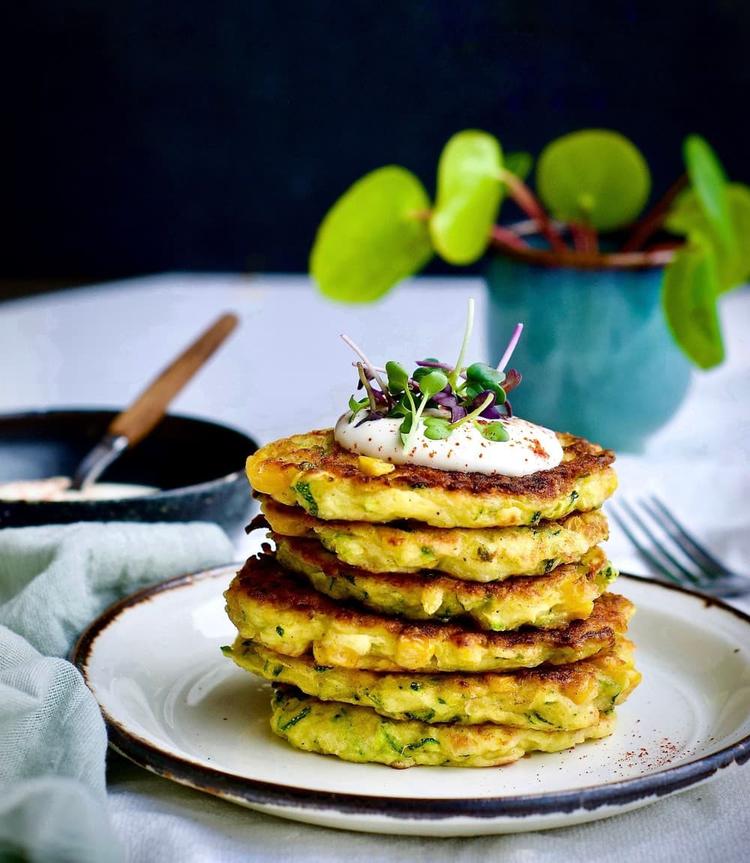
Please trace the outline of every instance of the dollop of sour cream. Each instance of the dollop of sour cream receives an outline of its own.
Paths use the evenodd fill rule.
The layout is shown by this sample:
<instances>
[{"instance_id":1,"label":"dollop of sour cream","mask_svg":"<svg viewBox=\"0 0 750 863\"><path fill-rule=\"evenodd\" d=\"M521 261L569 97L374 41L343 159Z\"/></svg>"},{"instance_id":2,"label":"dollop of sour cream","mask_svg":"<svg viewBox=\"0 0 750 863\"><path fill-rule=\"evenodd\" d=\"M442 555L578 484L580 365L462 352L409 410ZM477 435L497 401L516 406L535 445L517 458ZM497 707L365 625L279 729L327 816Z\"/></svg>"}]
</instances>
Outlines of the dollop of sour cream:
<instances>
[{"instance_id":1,"label":"dollop of sour cream","mask_svg":"<svg viewBox=\"0 0 750 863\"><path fill-rule=\"evenodd\" d=\"M553 431L516 417L500 419L509 436L507 441L492 441L485 438L473 422L467 422L452 431L446 440L431 440L425 437L423 421L409 449L404 448L399 432L401 420L387 418L358 423L364 414L347 412L338 420L334 432L337 443L350 452L379 459L394 464L414 464L448 471L471 472L518 477L553 468L561 463L563 456L562 447ZM475 422L480 426L491 421L481 419Z\"/></svg>"}]
</instances>

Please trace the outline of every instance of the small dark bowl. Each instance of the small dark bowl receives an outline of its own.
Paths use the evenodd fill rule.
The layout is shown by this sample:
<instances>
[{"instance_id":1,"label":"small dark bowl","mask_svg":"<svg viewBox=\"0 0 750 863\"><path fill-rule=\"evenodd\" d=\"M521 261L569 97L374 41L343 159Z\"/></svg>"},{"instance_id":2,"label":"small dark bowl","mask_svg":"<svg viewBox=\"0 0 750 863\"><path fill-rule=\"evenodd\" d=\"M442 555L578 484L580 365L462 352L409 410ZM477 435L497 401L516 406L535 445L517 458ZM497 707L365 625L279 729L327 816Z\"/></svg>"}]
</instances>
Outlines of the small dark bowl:
<instances>
[{"instance_id":1,"label":"small dark bowl","mask_svg":"<svg viewBox=\"0 0 750 863\"><path fill-rule=\"evenodd\" d=\"M157 487L161 491L147 496L118 500L48 502L0 501L0 527L69 523L80 521L128 521L147 522L206 521L218 523L234 540L239 537L255 506L244 471L245 458L257 449L255 441L241 432L213 422L169 414L140 444L122 454L103 475L102 481L140 484ZM0 416L0 482L41 478L59 475L70 476L87 453L103 436L116 411L75 409L43 411Z\"/></svg>"}]
</instances>

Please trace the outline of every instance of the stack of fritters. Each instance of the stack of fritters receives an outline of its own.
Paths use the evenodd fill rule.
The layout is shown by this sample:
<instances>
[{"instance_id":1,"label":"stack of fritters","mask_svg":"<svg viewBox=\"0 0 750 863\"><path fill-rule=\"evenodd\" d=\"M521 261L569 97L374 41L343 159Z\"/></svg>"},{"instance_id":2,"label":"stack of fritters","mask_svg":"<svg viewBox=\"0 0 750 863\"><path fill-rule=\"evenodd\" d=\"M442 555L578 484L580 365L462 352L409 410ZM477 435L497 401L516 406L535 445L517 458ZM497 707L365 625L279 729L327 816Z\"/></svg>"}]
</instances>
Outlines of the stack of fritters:
<instances>
[{"instance_id":1,"label":"stack of fritters","mask_svg":"<svg viewBox=\"0 0 750 863\"><path fill-rule=\"evenodd\" d=\"M272 729L296 747L361 762L379 762L398 767L425 765L488 766L510 762L531 751L557 751L613 731L613 707L623 701L640 680L625 632L634 607L626 598L605 591L617 575L597 544L607 537L607 522L599 508L616 487L612 453L579 438L560 434L565 459L557 468L521 477L458 473L408 465L398 467L354 455L338 446L329 430L286 438L263 447L248 460L248 473L277 549L250 559L226 591L227 610L240 635L226 652L239 666L274 682Z\"/></svg>"}]
</instances>

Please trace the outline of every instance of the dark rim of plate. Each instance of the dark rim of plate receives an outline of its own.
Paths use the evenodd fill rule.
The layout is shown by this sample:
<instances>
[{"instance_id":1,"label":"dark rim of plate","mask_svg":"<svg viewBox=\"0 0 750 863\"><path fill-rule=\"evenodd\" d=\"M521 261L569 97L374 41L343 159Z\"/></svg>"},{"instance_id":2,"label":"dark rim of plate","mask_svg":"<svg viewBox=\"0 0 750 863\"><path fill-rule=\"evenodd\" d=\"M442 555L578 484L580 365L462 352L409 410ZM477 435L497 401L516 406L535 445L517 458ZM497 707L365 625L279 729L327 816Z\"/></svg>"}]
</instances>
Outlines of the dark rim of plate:
<instances>
[{"instance_id":1,"label":"dark rim of plate","mask_svg":"<svg viewBox=\"0 0 750 863\"><path fill-rule=\"evenodd\" d=\"M326 811L339 814L433 821L451 818L477 818L547 816L572 813L581 810L593 811L605 806L623 806L672 794L710 778L720 770L735 763L740 765L750 760L750 735L712 754L644 776L568 791L487 798L411 798L375 796L313 790L279 783L271 783L234 775L199 764L164 751L133 733L102 709L111 746L134 763L168 779L225 799L261 806ZM97 637L126 610L164 592L190 585L197 581L225 576L243 564L232 564L178 577L135 593L110 607L82 633L71 653L71 660L79 668L88 686L87 665ZM622 572L622 577L693 596L709 607L715 606L750 625L750 616L720 600L683 587Z\"/></svg>"}]
</instances>

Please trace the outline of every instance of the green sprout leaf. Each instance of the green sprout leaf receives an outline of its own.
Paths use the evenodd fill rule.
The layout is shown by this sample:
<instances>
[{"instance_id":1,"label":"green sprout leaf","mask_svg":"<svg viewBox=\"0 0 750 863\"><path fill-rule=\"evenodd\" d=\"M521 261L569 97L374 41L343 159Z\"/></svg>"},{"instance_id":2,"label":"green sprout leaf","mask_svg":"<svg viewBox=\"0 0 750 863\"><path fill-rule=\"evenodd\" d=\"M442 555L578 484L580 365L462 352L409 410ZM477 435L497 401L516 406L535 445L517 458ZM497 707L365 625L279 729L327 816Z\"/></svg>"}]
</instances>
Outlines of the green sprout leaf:
<instances>
[{"instance_id":1,"label":"green sprout leaf","mask_svg":"<svg viewBox=\"0 0 750 863\"><path fill-rule=\"evenodd\" d=\"M448 382L448 377L441 371L437 370L433 370L420 378L419 383L419 387L426 400L445 388Z\"/></svg>"},{"instance_id":2,"label":"green sprout leaf","mask_svg":"<svg viewBox=\"0 0 750 863\"><path fill-rule=\"evenodd\" d=\"M442 440L446 439L450 436L451 432L450 424L448 420L442 418L429 416L424 419L425 432L424 430L425 437L432 440Z\"/></svg>"},{"instance_id":3,"label":"green sprout leaf","mask_svg":"<svg viewBox=\"0 0 750 863\"><path fill-rule=\"evenodd\" d=\"M407 428L406 418L400 427L401 437L405 449L411 449L418 430L420 419L431 396L444 389L448 382L448 378L441 370L431 370L419 378L419 387L423 397L415 411L409 388L405 391L410 400L412 411L408 418L410 421Z\"/></svg>"},{"instance_id":4,"label":"green sprout leaf","mask_svg":"<svg viewBox=\"0 0 750 863\"><path fill-rule=\"evenodd\" d=\"M527 152L520 151L509 153L504 155L504 169L512 173L522 180L526 180L530 173L533 166L533 156Z\"/></svg>"},{"instance_id":5,"label":"green sprout leaf","mask_svg":"<svg viewBox=\"0 0 750 863\"><path fill-rule=\"evenodd\" d=\"M358 413L361 409L368 405L369 401L370 400L366 398L361 400L357 400L355 396L351 396L349 400L348 406L350 411L354 414Z\"/></svg>"},{"instance_id":6,"label":"green sprout leaf","mask_svg":"<svg viewBox=\"0 0 750 863\"><path fill-rule=\"evenodd\" d=\"M502 153L498 140L488 133L476 130L468 130L457 133L449 140L442 152L438 167L437 197L436 204L430 223L430 231L434 248L442 258L452 264L468 264L477 260L484 252L489 241L490 230L496 219L504 188L499 178L503 166Z\"/></svg>"},{"instance_id":7,"label":"green sprout leaf","mask_svg":"<svg viewBox=\"0 0 750 863\"><path fill-rule=\"evenodd\" d=\"M468 379L487 386L487 388L493 385L498 385L503 383L505 379L505 374L497 369L487 364L478 362L471 365L466 369L466 375Z\"/></svg>"},{"instance_id":8,"label":"green sprout leaf","mask_svg":"<svg viewBox=\"0 0 750 863\"><path fill-rule=\"evenodd\" d=\"M370 302L380 297L401 280L419 271L431 259L432 251L426 215L430 207L430 201L421 183L413 174L397 166L386 166L368 174L352 185L328 212L318 230L310 257L310 272L323 294L332 299L349 302Z\"/></svg>"},{"instance_id":9,"label":"green sprout leaf","mask_svg":"<svg viewBox=\"0 0 750 863\"><path fill-rule=\"evenodd\" d=\"M697 135L690 135L685 140L683 147L684 160L691 185L708 221L723 247L728 251L733 248L734 240L731 215L727 192L727 179L722 165L717 156L706 140Z\"/></svg>"},{"instance_id":10,"label":"green sprout leaf","mask_svg":"<svg viewBox=\"0 0 750 863\"><path fill-rule=\"evenodd\" d=\"M500 422L492 422L482 427L481 433L485 438L494 442L503 442L509 440L509 434L504 425Z\"/></svg>"},{"instance_id":11,"label":"green sprout leaf","mask_svg":"<svg viewBox=\"0 0 750 863\"><path fill-rule=\"evenodd\" d=\"M413 426L414 415L411 412L405 415L403 420L399 427L399 431L402 443L405 448L409 439L409 436Z\"/></svg>"},{"instance_id":12,"label":"green sprout leaf","mask_svg":"<svg viewBox=\"0 0 750 863\"><path fill-rule=\"evenodd\" d=\"M404 392L408 385L408 374L404 368L398 363L394 361L388 361L385 366L388 380L388 387L391 393L396 394Z\"/></svg>"},{"instance_id":13,"label":"green sprout leaf","mask_svg":"<svg viewBox=\"0 0 750 863\"><path fill-rule=\"evenodd\" d=\"M467 389L467 393L473 393L474 397L484 391L492 391L496 396L496 404L503 404L506 400L506 394L502 386L505 379L505 374L493 367L483 363L475 363L467 368L466 372L468 384Z\"/></svg>"},{"instance_id":14,"label":"green sprout leaf","mask_svg":"<svg viewBox=\"0 0 750 863\"><path fill-rule=\"evenodd\" d=\"M702 238L712 243L716 252L720 291L725 292L742 284L750 278L750 188L742 184L734 183L728 185L726 191L732 230L733 241L729 247L722 243L699 200L695 190L689 189L682 193L675 202L665 222L665 227L674 233L694 238Z\"/></svg>"},{"instance_id":15,"label":"green sprout leaf","mask_svg":"<svg viewBox=\"0 0 750 863\"><path fill-rule=\"evenodd\" d=\"M420 380L427 375L430 374L431 370L429 367L417 367L412 374L412 378L415 382L419 383Z\"/></svg>"},{"instance_id":16,"label":"green sprout leaf","mask_svg":"<svg viewBox=\"0 0 750 863\"><path fill-rule=\"evenodd\" d=\"M556 139L545 148L538 161L536 177L539 195L554 217L560 221L586 224L600 231L611 231L633 222L642 210L649 196L651 181L647 163L633 143L623 136L613 131L592 129L575 132Z\"/></svg>"},{"instance_id":17,"label":"green sprout leaf","mask_svg":"<svg viewBox=\"0 0 750 863\"><path fill-rule=\"evenodd\" d=\"M665 270L662 295L663 306L668 325L677 343L687 356L701 368L708 369L722 362L724 353L717 308L717 299L719 284L715 254L711 244L704 242L693 242L678 252Z\"/></svg>"}]
</instances>

